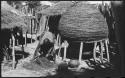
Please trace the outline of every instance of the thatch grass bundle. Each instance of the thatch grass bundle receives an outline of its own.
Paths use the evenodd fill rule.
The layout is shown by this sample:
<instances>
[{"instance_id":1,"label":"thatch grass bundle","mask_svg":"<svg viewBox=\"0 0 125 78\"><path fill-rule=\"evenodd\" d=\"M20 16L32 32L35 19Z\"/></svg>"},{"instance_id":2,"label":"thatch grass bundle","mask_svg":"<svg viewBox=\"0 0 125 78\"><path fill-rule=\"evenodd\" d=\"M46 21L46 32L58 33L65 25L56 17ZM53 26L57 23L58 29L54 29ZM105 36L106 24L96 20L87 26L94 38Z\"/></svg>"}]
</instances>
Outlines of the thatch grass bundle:
<instances>
[{"instance_id":1,"label":"thatch grass bundle","mask_svg":"<svg viewBox=\"0 0 125 78\"><path fill-rule=\"evenodd\" d=\"M108 36L108 31L107 24L104 18L99 11L95 5L86 3L85 1L81 2L80 2L75 5L67 10L62 16L60 20L59 26L59 30L62 36L63 37L68 38L72 40L81 41L96 41L107 38Z\"/></svg>"}]
</instances>

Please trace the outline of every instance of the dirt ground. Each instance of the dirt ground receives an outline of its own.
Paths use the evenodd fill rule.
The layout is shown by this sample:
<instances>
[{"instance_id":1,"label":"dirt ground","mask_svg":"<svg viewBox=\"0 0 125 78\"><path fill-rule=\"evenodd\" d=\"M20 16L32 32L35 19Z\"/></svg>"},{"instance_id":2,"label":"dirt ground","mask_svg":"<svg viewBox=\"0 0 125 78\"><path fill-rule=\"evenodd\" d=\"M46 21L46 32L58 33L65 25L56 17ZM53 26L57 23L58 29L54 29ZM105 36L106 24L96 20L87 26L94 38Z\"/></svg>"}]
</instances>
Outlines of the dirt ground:
<instances>
[{"instance_id":1,"label":"dirt ground","mask_svg":"<svg viewBox=\"0 0 125 78\"><path fill-rule=\"evenodd\" d=\"M54 69L57 69L58 66L55 64L49 61L45 58L40 58L41 62L42 63L32 62L30 61L32 58L35 51L36 47L38 43L37 39L36 41L32 43L28 43L27 46L23 46L25 47L24 50L25 54L24 58L19 59L15 69L13 71L12 66L12 62L9 62L9 64L7 63L2 63L1 66L2 69L1 72L2 77L50 77L55 78L56 76L56 78L60 77L64 77L65 74L68 78L68 75L72 76L70 77L74 76L72 77L76 76L80 76L81 78L81 76L85 77L86 75L88 76L97 74L98 75L116 75L120 74L120 70L119 66L120 62L118 59L119 57L120 59L119 55L114 56L112 57L111 55L111 61L115 66L116 64L116 67L117 69L113 69L113 71L111 68L103 69L99 69L98 67L94 70L90 70L84 69L82 70L82 74L77 73L75 72L75 76L74 74L74 72L70 71L58 71ZM20 53L24 53L21 50L21 46L16 46L15 49L20 51L18 52ZM35 39L35 36L32 37ZM119 71L117 70L118 69L119 69Z\"/></svg>"},{"instance_id":2,"label":"dirt ground","mask_svg":"<svg viewBox=\"0 0 125 78\"><path fill-rule=\"evenodd\" d=\"M12 69L12 62L6 63L2 63L1 66L2 70L1 68L1 73L2 77L41 77L39 76L43 77L49 74L51 74L51 72L52 72L54 68L53 67L49 68L45 68L47 69L40 67L40 71L34 69L30 70L32 69L28 69L28 68L31 64L30 60L32 59L35 49L38 43L38 41L35 41L35 42L27 44L28 45L24 47L24 52L28 53L28 56L25 58L21 58L23 59L18 60L18 64L17 64L15 69ZM17 46L16 45L15 50L21 50L21 46ZM38 67L37 65L36 69ZM31 67L33 68L32 65ZM34 36L33 38L35 38ZM29 66L26 66L27 65Z\"/></svg>"}]
</instances>

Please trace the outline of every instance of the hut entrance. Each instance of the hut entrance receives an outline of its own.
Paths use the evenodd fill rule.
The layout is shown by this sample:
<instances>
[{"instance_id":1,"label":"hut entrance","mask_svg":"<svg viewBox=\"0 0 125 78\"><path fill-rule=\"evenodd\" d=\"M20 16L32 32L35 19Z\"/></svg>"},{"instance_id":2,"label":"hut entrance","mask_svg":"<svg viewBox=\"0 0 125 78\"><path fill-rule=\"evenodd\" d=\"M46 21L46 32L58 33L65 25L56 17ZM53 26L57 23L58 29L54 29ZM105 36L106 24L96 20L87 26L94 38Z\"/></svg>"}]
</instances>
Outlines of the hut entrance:
<instances>
[{"instance_id":1,"label":"hut entrance","mask_svg":"<svg viewBox=\"0 0 125 78\"><path fill-rule=\"evenodd\" d=\"M50 16L48 21L49 31L55 34L56 35L57 35L59 31L58 30L59 21L61 17L61 15L53 15L55 16Z\"/></svg>"}]
</instances>

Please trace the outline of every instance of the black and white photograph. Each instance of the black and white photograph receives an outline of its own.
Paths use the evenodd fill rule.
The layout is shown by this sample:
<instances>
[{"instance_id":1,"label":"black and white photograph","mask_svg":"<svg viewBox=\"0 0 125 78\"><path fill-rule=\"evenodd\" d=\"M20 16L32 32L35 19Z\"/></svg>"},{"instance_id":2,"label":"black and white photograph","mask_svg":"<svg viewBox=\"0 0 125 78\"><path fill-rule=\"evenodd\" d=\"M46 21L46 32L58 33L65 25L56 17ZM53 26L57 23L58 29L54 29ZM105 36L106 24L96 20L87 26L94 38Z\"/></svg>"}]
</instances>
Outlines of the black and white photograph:
<instances>
[{"instance_id":1,"label":"black and white photograph","mask_svg":"<svg viewBox=\"0 0 125 78\"><path fill-rule=\"evenodd\" d=\"M59 78L70 78L103 77L112 77L110 78L119 77L125 77L125 70L124 59L125 45L123 41L125 40L124 36L125 28L125 1L41 1L32 1L28 0L24 1L20 1L14 0L16 1L7 0L9 1L1 1L1 10L0 43L0 49L1 73L1 77L36 77Z\"/></svg>"}]
</instances>

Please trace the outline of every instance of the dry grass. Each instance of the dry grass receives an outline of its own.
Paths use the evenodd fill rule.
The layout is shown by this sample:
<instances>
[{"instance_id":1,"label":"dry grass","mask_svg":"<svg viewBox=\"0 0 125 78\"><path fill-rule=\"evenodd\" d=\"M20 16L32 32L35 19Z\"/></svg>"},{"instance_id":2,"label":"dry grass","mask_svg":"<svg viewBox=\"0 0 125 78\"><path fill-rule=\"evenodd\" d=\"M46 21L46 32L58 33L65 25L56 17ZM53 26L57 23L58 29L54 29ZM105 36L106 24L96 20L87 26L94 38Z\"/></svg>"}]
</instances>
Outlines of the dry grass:
<instances>
[{"instance_id":1,"label":"dry grass","mask_svg":"<svg viewBox=\"0 0 125 78\"><path fill-rule=\"evenodd\" d=\"M60 20L59 28L61 35L66 37L68 38L77 39L75 40L90 41L95 41L100 40L106 38L107 38L108 34L108 28L106 22L104 18L96 7L95 5L89 4L88 4L83 1L84 2L80 2L75 5L67 10L67 12L63 14Z\"/></svg>"}]
</instances>

